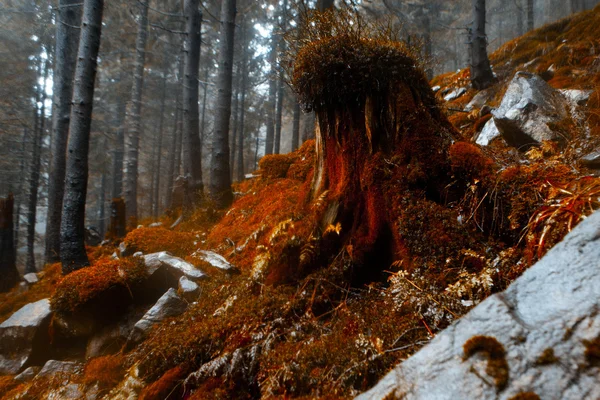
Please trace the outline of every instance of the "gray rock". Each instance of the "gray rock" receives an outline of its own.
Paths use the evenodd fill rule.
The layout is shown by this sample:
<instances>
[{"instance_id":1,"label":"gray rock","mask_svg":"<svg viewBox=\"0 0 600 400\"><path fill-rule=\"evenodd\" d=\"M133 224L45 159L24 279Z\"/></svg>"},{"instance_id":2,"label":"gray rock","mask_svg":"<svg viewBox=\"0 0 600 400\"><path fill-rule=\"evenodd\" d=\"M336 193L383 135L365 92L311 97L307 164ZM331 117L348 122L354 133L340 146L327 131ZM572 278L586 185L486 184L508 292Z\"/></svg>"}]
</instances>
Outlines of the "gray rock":
<instances>
[{"instance_id":1,"label":"gray rock","mask_svg":"<svg viewBox=\"0 0 600 400\"><path fill-rule=\"evenodd\" d=\"M27 368L13 379L17 381L22 383L23 382L27 382L31 380L39 373L40 369L40 367L36 366L32 366Z\"/></svg>"},{"instance_id":2,"label":"gray rock","mask_svg":"<svg viewBox=\"0 0 600 400\"><path fill-rule=\"evenodd\" d=\"M153 223L152 223L148 226L151 227L159 227L163 225L162 222L155 222Z\"/></svg>"},{"instance_id":3,"label":"gray rock","mask_svg":"<svg viewBox=\"0 0 600 400\"><path fill-rule=\"evenodd\" d=\"M477 137L476 143L482 146L487 146L494 139L502 135L496 126L493 117L485 124L482 130Z\"/></svg>"},{"instance_id":4,"label":"gray rock","mask_svg":"<svg viewBox=\"0 0 600 400\"><path fill-rule=\"evenodd\" d=\"M463 87L462 88L458 88L451 91L451 92L444 96L444 100L447 101L451 101L456 99L459 98L466 93L467 89Z\"/></svg>"},{"instance_id":5,"label":"gray rock","mask_svg":"<svg viewBox=\"0 0 600 400\"><path fill-rule=\"evenodd\" d=\"M600 169L600 150L597 150L584 156L580 158L580 162L583 166L594 169Z\"/></svg>"},{"instance_id":6,"label":"gray rock","mask_svg":"<svg viewBox=\"0 0 600 400\"><path fill-rule=\"evenodd\" d=\"M439 86L435 86L430 89L435 93L438 92L441 88L441 86L437 85Z\"/></svg>"},{"instance_id":7,"label":"gray rock","mask_svg":"<svg viewBox=\"0 0 600 400\"><path fill-rule=\"evenodd\" d=\"M49 299L44 299L37 302L28 304L23 307L12 315L9 319L0 324L0 374L11 375L18 373L31 359L42 356L49 341L48 334L48 330L51 314Z\"/></svg>"},{"instance_id":8,"label":"gray rock","mask_svg":"<svg viewBox=\"0 0 600 400\"><path fill-rule=\"evenodd\" d=\"M132 344L137 343L144 339L151 328L158 323L169 317L177 316L183 313L187 307L187 303L178 296L175 290L171 288L159 299L155 305L151 308L146 313L135 325L129 339Z\"/></svg>"},{"instance_id":9,"label":"gray rock","mask_svg":"<svg viewBox=\"0 0 600 400\"><path fill-rule=\"evenodd\" d=\"M541 78L534 74L523 72L517 72L509 85L499 108L492 112L496 126L508 144L521 150L526 150L532 145L536 145L545 140L564 140L559 134L551 130L548 124L555 123L567 118L569 106L564 96L550 86Z\"/></svg>"},{"instance_id":10,"label":"gray rock","mask_svg":"<svg viewBox=\"0 0 600 400\"><path fill-rule=\"evenodd\" d=\"M26 283L30 285L38 282L39 280L37 276L37 274L32 272L32 273L25 274L23 277L23 279Z\"/></svg>"},{"instance_id":11,"label":"gray rock","mask_svg":"<svg viewBox=\"0 0 600 400\"><path fill-rule=\"evenodd\" d=\"M434 338L427 346L395 368L372 389L357 398L361 400L391 398L440 400L449 399L509 399L519 393L532 391L543 400L600 399L600 366L596 355L585 352L591 341L600 341L600 297L597 290L600 285L600 212L596 212L583 221L542 259L528 270L504 292L491 296L458 321ZM483 351L467 356L463 347L471 339L471 343L487 343L486 348L502 346L506 354L496 358L495 366L488 367L489 358Z\"/></svg>"},{"instance_id":12,"label":"gray rock","mask_svg":"<svg viewBox=\"0 0 600 400\"><path fill-rule=\"evenodd\" d=\"M120 257L127 257L132 255L135 253L135 249L130 248L125 242L121 242L118 248Z\"/></svg>"},{"instance_id":13,"label":"gray rock","mask_svg":"<svg viewBox=\"0 0 600 400\"><path fill-rule=\"evenodd\" d=\"M465 106L465 111L471 111L476 108L480 109L489 101L493 94L492 89L487 89L481 91L475 95L471 101Z\"/></svg>"},{"instance_id":14,"label":"gray rock","mask_svg":"<svg viewBox=\"0 0 600 400\"><path fill-rule=\"evenodd\" d=\"M173 256L165 251L161 252L144 255L144 260L150 275L152 273L162 266L166 267L169 271L178 277L185 276L190 279L199 279L208 278L208 275L193 265L180 258Z\"/></svg>"},{"instance_id":15,"label":"gray rock","mask_svg":"<svg viewBox=\"0 0 600 400\"><path fill-rule=\"evenodd\" d=\"M53 377L59 374L68 374L77 373L82 370L82 366L80 363L72 361L66 361L48 360L44 365L35 378L49 377Z\"/></svg>"},{"instance_id":16,"label":"gray rock","mask_svg":"<svg viewBox=\"0 0 600 400\"><path fill-rule=\"evenodd\" d=\"M86 351L86 359L118 353L126 343L128 338L131 333L136 322L143 316L143 312L129 312L122 320L117 323L107 326L102 329L90 338L87 344Z\"/></svg>"},{"instance_id":17,"label":"gray rock","mask_svg":"<svg viewBox=\"0 0 600 400\"><path fill-rule=\"evenodd\" d=\"M559 89L559 92L570 102L574 105L584 106L587 102L593 92L592 90L588 90L566 89Z\"/></svg>"},{"instance_id":18,"label":"gray rock","mask_svg":"<svg viewBox=\"0 0 600 400\"><path fill-rule=\"evenodd\" d=\"M230 272L240 272L235 266L230 263L222 256L214 252L210 251L199 250L195 253L197 257L204 261L208 263L212 266L219 269Z\"/></svg>"},{"instance_id":19,"label":"gray rock","mask_svg":"<svg viewBox=\"0 0 600 400\"><path fill-rule=\"evenodd\" d=\"M53 326L57 335L64 339L85 338L89 337L93 334L100 328L100 324L92 313L88 311L80 311L73 313L63 313L57 312L54 317Z\"/></svg>"},{"instance_id":20,"label":"gray rock","mask_svg":"<svg viewBox=\"0 0 600 400\"><path fill-rule=\"evenodd\" d=\"M186 300L186 301L191 302L195 301L198 297L200 293L200 288L198 284L190 280L183 275L178 282L178 294Z\"/></svg>"},{"instance_id":21,"label":"gray rock","mask_svg":"<svg viewBox=\"0 0 600 400\"><path fill-rule=\"evenodd\" d=\"M141 257L143 256L143 252L139 251L137 252L136 252L131 256L136 257Z\"/></svg>"}]
</instances>

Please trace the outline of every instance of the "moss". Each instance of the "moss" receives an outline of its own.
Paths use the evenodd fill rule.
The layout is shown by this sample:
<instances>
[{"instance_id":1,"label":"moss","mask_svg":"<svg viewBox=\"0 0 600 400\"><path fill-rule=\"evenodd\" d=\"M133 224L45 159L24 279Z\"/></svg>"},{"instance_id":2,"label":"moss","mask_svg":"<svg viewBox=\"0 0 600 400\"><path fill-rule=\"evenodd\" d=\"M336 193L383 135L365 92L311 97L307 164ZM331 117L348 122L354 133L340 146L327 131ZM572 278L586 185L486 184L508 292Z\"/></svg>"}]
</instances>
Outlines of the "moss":
<instances>
[{"instance_id":1,"label":"moss","mask_svg":"<svg viewBox=\"0 0 600 400\"><path fill-rule=\"evenodd\" d=\"M9 292L0 294L0 323L4 321L21 308L26 305L52 296L58 283L62 279L61 266L60 262L54 264L46 265L43 270L37 273L39 281L31 286L26 291L22 291L20 287L16 287Z\"/></svg>"},{"instance_id":2,"label":"moss","mask_svg":"<svg viewBox=\"0 0 600 400\"><path fill-rule=\"evenodd\" d=\"M113 287L121 287L129 290L132 285L146 278L146 268L142 260L138 258L134 259L129 258L118 260L113 260L108 258L104 258L99 260L94 264L89 267L78 270L64 277L57 286L54 294L51 298L51 306L54 311L61 312L74 312L80 309L93 300Z\"/></svg>"},{"instance_id":3,"label":"moss","mask_svg":"<svg viewBox=\"0 0 600 400\"><path fill-rule=\"evenodd\" d=\"M548 348L543 351L543 353L537 358L536 363L538 365L550 365L555 363L559 361L557 357L555 356L554 351L552 348Z\"/></svg>"},{"instance_id":4,"label":"moss","mask_svg":"<svg viewBox=\"0 0 600 400\"><path fill-rule=\"evenodd\" d=\"M170 398L173 399L180 398L182 391L182 382L189 370L183 365L179 365L167 371L155 382L143 388L139 396L139 400L165 400Z\"/></svg>"},{"instance_id":5,"label":"moss","mask_svg":"<svg viewBox=\"0 0 600 400\"><path fill-rule=\"evenodd\" d=\"M124 240L127 248L134 252L140 251L145 254L163 251L167 251L179 257L184 257L192 253L196 248L195 242L199 241L193 232L181 232L167 229L162 227L152 228L143 227L135 229L128 233Z\"/></svg>"},{"instance_id":6,"label":"moss","mask_svg":"<svg viewBox=\"0 0 600 400\"><path fill-rule=\"evenodd\" d=\"M13 375L9 375L7 376L0 376L0 394L6 394L19 385L19 382L15 381L14 377Z\"/></svg>"},{"instance_id":7,"label":"moss","mask_svg":"<svg viewBox=\"0 0 600 400\"><path fill-rule=\"evenodd\" d=\"M506 353L502 344L496 339L490 336L474 336L463 345L464 356L465 360L478 353L483 353L487 359L486 373L494 379L495 385L499 391L500 390L504 389L509 379L509 368L506 359Z\"/></svg>"},{"instance_id":8,"label":"moss","mask_svg":"<svg viewBox=\"0 0 600 400\"><path fill-rule=\"evenodd\" d=\"M264 179L272 179L285 178L291 165L294 163L296 157L294 153L290 154L278 154L264 155L259 162L259 172Z\"/></svg>"},{"instance_id":9,"label":"moss","mask_svg":"<svg viewBox=\"0 0 600 400\"><path fill-rule=\"evenodd\" d=\"M493 171L494 162L490 158L486 156L478 146L468 143L462 142L458 142L449 147L449 157L453 173L460 176L468 181L488 179Z\"/></svg>"},{"instance_id":10,"label":"moss","mask_svg":"<svg viewBox=\"0 0 600 400\"><path fill-rule=\"evenodd\" d=\"M511 397L509 400L540 400L540 398L536 393L532 392L521 392L516 395Z\"/></svg>"},{"instance_id":11,"label":"moss","mask_svg":"<svg viewBox=\"0 0 600 400\"><path fill-rule=\"evenodd\" d=\"M590 366L600 366L600 337L590 340L584 340L583 343L585 346L585 354L586 360Z\"/></svg>"},{"instance_id":12,"label":"moss","mask_svg":"<svg viewBox=\"0 0 600 400\"><path fill-rule=\"evenodd\" d=\"M118 384L123 377L125 372L124 363L124 356L119 354L93 358L88 361L84 369L83 383L87 385L92 385L97 383L100 390L104 392L107 392Z\"/></svg>"}]
</instances>

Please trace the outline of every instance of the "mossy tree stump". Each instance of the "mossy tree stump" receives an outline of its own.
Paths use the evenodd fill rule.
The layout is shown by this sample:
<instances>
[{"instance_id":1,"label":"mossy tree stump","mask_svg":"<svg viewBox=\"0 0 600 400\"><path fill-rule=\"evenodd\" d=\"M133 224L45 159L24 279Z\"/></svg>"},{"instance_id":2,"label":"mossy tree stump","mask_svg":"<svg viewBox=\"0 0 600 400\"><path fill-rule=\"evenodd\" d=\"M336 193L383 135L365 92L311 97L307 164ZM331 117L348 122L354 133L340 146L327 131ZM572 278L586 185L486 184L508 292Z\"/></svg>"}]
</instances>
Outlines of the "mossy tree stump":
<instances>
[{"instance_id":1,"label":"mossy tree stump","mask_svg":"<svg viewBox=\"0 0 600 400\"><path fill-rule=\"evenodd\" d=\"M401 197L408 193L439 201L449 180L448 150L455 132L439 108L425 76L408 49L403 43L378 39L363 38L358 34L348 33L311 42L299 50L293 70L292 83L306 110L315 112L317 117L316 136L316 164L309 197L311 201L322 201L325 197L327 205L319 218L321 232L325 232L328 226L338 226L338 242L350 250L353 261L359 264L372 263L374 257L391 258L403 244L394 226Z\"/></svg>"}]
</instances>

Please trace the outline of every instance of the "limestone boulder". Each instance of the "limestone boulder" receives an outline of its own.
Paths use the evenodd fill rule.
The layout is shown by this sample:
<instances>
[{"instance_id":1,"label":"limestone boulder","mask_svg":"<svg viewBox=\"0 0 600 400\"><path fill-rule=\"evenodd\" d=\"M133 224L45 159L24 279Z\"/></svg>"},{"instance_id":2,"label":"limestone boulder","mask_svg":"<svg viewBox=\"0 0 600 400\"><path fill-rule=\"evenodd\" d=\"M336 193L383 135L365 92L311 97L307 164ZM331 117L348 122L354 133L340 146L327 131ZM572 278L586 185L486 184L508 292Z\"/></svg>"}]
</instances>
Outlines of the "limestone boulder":
<instances>
[{"instance_id":1,"label":"limestone boulder","mask_svg":"<svg viewBox=\"0 0 600 400\"><path fill-rule=\"evenodd\" d=\"M175 289L171 288L159 299L153 307L149 309L143 317L135 324L132 332L129 338L130 345L133 344L138 343L144 339L152 327L167 318L177 316L185 312L188 303L179 297Z\"/></svg>"},{"instance_id":2,"label":"limestone boulder","mask_svg":"<svg viewBox=\"0 0 600 400\"><path fill-rule=\"evenodd\" d=\"M508 144L521 150L525 150L546 140L565 141L557 132L551 129L550 125L561 121L568 117L569 101L561 93L550 86L540 77L534 74L525 72L517 72L507 89L499 108L491 112L496 126L504 139Z\"/></svg>"},{"instance_id":3,"label":"limestone boulder","mask_svg":"<svg viewBox=\"0 0 600 400\"><path fill-rule=\"evenodd\" d=\"M192 302L196 300L200 294L200 288L198 284L190 280L184 276L182 276L179 281L178 286L178 293L185 301Z\"/></svg>"},{"instance_id":4,"label":"limestone boulder","mask_svg":"<svg viewBox=\"0 0 600 400\"><path fill-rule=\"evenodd\" d=\"M542 259L528 270L504 292L491 296L458 321L437 336L425 347L395 368L372 389L357 398L362 400L391 398L436 400L455 399L493 399L510 400L519 394L546 400L600 399L600 294L600 212L596 212L582 222Z\"/></svg>"},{"instance_id":5,"label":"limestone boulder","mask_svg":"<svg viewBox=\"0 0 600 400\"><path fill-rule=\"evenodd\" d=\"M195 280L208 278L208 275L193 265L178 257L173 256L168 252L164 251L161 252L144 255L144 261L148 269L149 274L152 274L161 267L165 267L169 272L178 277L185 276L189 279Z\"/></svg>"},{"instance_id":6,"label":"limestone boulder","mask_svg":"<svg viewBox=\"0 0 600 400\"><path fill-rule=\"evenodd\" d=\"M37 302L28 304L23 307L16 312L7 320L0 324L0 374L7 375L11 375L16 374L29 364L35 361L43 360L49 341L48 329L51 316L50 304L49 299L44 299Z\"/></svg>"}]
</instances>

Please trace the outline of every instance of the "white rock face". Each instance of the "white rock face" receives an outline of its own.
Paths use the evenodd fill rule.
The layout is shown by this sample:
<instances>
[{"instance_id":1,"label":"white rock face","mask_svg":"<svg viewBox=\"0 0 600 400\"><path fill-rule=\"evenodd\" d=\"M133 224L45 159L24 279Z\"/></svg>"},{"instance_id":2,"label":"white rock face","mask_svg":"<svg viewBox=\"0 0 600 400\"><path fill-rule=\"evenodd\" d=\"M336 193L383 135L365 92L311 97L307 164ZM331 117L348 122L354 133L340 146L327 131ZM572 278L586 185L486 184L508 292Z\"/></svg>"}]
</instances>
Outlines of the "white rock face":
<instances>
[{"instance_id":1,"label":"white rock face","mask_svg":"<svg viewBox=\"0 0 600 400\"><path fill-rule=\"evenodd\" d=\"M178 294L182 296L186 300L189 302L195 301L198 297L200 293L200 288L198 284L190 280L183 275L178 282Z\"/></svg>"},{"instance_id":2,"label":"white rock face","mask_svg":"<svg viewBox=\"0 0 600 400\"><path fill-rule=\"evenodd\" d=\"M445 101L451 101L456 99L460 97L466 93L467 89L465 88L459 88L457 89L456 89L447 94L444 98Z\"/></svg>"},{"instance_id":3,"label":"white rock face","mask_svg":"<svg viewBox=\"0 0 600 400\"><path fill-rule=\"evenodd\" d=\"M586 104L590 97L593 92L592 90L588 90L566 89L559 89L559 92L569 101L573 104L576 105L582 106Z\"/></svg>"},{"instance_id":4,"label":"white rock face","mask_svg":"<svg viewBox=\"0 0 600 400\"><path fill-rule=\"evenodd\" d=\"M153 326L167 318L177 316L183 313L187 307L187 303L180 298L174 288L171 288L159 299L155 305L151 308L146 313L135 325L129 339L132 343L136 343L142 340Z\"/></svg>"},{"instance_id":5,"label":"white rock face","mask_svg":"<svg viewBox=\"0 0 600 400\"><path fill-rule=\"evenodd\" d=\"M482 146L487 146L494 139L502 135L501 134L492 118L485 124L482 130L477 137L476 143Z\"/></svg>"},{"instance_id":6,"label":"white rock face","mask_svg":"<svg viewBox=\"0 0 600 400\"><path fill-rule=\"evenodd\" d=\"M37 276L37 274L32 272L32 273L25 274L23 277L23 279L26 283L30 285L38 282L39 280Z\"/></svg>"},{"instance_id":7,"label":"white rock face","mask_svg":"<svg viewBox=\"0 0 600 400\"><path fill-rule=\"evenodd\" d=\"M224 257L217 253L210 251L199 250L194 254L199 258L214 267L222 270L231 272L238 271L236 267L227 261Z\"/></svg>"},{"instance_id":8,"label":"white rock face","mask_svg":"<svg viewBox=\"0 0 600 400\"><path fill-rule=\"evenodd\" d=\"M144 255L145 266L149 269L149 274L152 275L156 270L162 266L167 267L170 271L179 276L183 275L190 279L199 279L208 278L208 275L193 265L180 258L173 256L166 251Z\"/></svg>"},{"instance_id":9,"label":"white rock face","mask_svg":"<svg viewBox=\"0 0 600 400\"><path fill-rule=\"evenodd\" d=\"M50 304L49 299L44 299L37 302L28 304L23 307L12 315L9 319L0 324L0 374L9 375L18 373L35 354L46 350L43 346L47 345L48 335L48 326L51 315Z\"/></svg>"},{"instance_id":10,"label":"white rock face","mask_svg":"<svg viewBox=\"0 0 600 400\"><path fill-rule=\"evenodd\" d=\"M600 399L600 365L598 356L585 352L591 342L600 339L600 212L596 212L581 223L542 259L528 270L504 292L490 297L457 322L438 335L427 346L395 368L372 389L357 398L362 400L391 398L435 400L508 399L520 393L534 393L543 400ZM507 377L505 385L497 384L498 370L488 369L489 356L480 351L468 357L463 349L466 342L478 336L486 336L504 348Z\"/></svg>"},{"instance_id":11,"label":"white rock face","mask_svg":"<svg viewBox=\"0 0 600 400\"><path fill-rule=\"evenodd\" d=\"M569 105L566 99L561 93L554 89L541 78L534 74L523 72L517 72L510 84L502 100L500 107L492 112L495 124L504 139L509 145L525 151L529 146L538 144L545 140L561 140L560 135L549 128L548 124L555 123L567 118Z\"/></svg>"}]
</instances>

